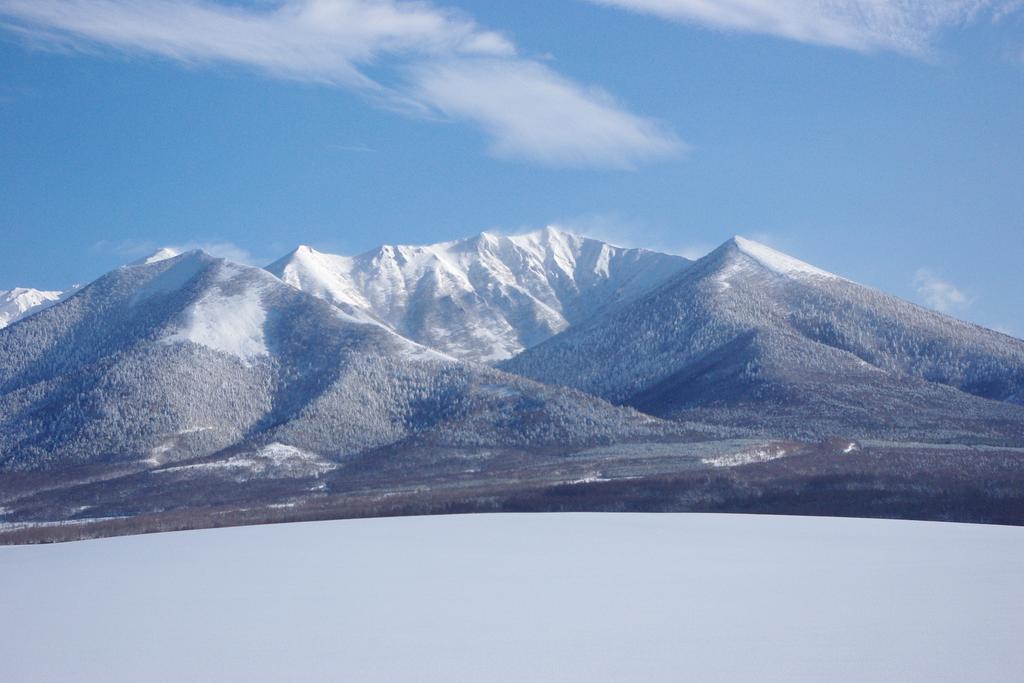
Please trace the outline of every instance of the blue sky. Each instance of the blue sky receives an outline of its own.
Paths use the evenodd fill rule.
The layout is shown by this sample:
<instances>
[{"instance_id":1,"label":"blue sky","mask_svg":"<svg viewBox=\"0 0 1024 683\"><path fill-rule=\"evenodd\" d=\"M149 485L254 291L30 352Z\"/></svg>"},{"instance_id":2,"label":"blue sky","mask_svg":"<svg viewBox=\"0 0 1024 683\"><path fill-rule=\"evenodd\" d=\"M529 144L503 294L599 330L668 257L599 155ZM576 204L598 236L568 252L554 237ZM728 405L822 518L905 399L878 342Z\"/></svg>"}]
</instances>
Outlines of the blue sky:
<instances>
[{"instance_id":1,"label":"blue sky","mask_svg":"<svg viewBox=\"0 0 1024 683\"><path fill-rule=\"evenodd\" d=\"M1024 327L1024 4L1017 0L843 0L830 4L811 0L553 0L549 2L350 0L219 2L212 0L0 0L0 289L21 286L57 289L88 280L163 244L197 246L263 265L302 242L330 252L355 253L384 242L433 242L491 229L515 231L555 224L620 243L699 255L733 234L744 234L852 279L1021 337Z\"/></svg>"}]
</instances>

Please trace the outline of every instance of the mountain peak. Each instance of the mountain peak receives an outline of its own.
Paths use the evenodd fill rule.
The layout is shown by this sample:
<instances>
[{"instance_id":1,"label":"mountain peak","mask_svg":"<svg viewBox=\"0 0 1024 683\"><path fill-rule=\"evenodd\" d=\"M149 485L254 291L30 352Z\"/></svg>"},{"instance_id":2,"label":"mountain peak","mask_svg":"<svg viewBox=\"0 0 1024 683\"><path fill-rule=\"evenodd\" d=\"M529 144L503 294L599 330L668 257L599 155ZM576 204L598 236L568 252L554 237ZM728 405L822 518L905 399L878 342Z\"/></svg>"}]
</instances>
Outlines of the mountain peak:
<instances>
[{"instance_id":1,"label":"mountain peak","mask_svg":"<svg viewBox=\"0 0 1024 683\"><path fill-rule=\"evenodd\" d=\"M314 260L324 256L325 254L306 244L301 244L286 255L267 268L272 271L274 266L279 264L283 267L290 262L297 260Z\"/></svg>"},{"instance_id":2,"label":"mountain peak","mask_svg":"<svg viewBox=\"0 0 1024 683\"><path fill-rule=\"evenodd\" d=\"M841 279L835 275L763 244L736 234L720 246L713 254L740 256L754 262L760 266L777 274L790 277L804 277L808 276Z\"/></svg>"},{"instance_id":3,"label":"mountain peak","mask_svg":"<svg viewBox=\"0 0 1024 683\"><path fill-rule=\"evenodd\" d=\"M139 259L128 264L130 266L147 265L169 259L180 255L180 251L172 247L162 247L146 257Z\"/></svg>"}]
</instances>

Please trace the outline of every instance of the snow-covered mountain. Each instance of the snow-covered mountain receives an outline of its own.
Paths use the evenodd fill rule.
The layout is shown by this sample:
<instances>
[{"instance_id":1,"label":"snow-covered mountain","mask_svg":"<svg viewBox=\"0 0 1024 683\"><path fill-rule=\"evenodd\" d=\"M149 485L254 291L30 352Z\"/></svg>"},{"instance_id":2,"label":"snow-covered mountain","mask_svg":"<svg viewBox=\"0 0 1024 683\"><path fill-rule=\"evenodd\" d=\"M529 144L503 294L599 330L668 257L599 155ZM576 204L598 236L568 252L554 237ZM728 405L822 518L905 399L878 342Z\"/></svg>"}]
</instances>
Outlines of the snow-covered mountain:
<instances>
[{"instance_id":1,"label":"snow-covered mountain","mask_svg":"<svg viewBox=\"0 0 1024 683\"><path fill-rule=\"evenodd\" d=\"M44 291L28 288L15 288L8 291L0 290L0 329L5 327L59 300L62 294L58 291Z\"/></svg>"},{"instance_id":2,"label":"snow-covered mountain","mask_svg":"<svg viewBox=\"0 0 1024 683\"><path fill-rule=\"evenodd\" d=\"M384 246L355 257L322 254L304 245L266 269L292 286L334 303L358 318L378 321L403 336L453 356L474 361L493 362L506 359L591 316L649 292L690 264L686 258L639 249L625 249L549 227L529 234L506 236L485 232L472 238L424 246Z\"/></svg>"},{"instance_id":3,"label":"snow-covered mountain","mask_svg":"<svg viewBox=\"0 0 1024 683\"><path fill-rule=\"evenodd\" d=\"M208 456L230 447L256 452L265 461L338 458L411 440L436 446L515 447L597 443L660 432L659 421L573 391L543 385L482 366L461 362L407 340L377 324L367 324L318 298L286 285L264 270L235 264L195 251L113 271L64 300L0 332L0 469L45 469L85 463L146 462L155 466L184 459Z\"/></svg>"},{"instance_id":4,"label":"snow-covered mountain","mask_svg":"<svg viewBox=\"0 0 1024 683\"><path fill-rule=\"evenodd\" d=\"M947 317L826 272L750 240L736 236L658 289L626 306L584 322L502 364L503 369L548 382L570 386L661 417L703 419L789 434L819 436L831 434L956 437L966 433L1000 435L1020 441L1024 432L1024 341Z\"/></svg>"}]
</instances>

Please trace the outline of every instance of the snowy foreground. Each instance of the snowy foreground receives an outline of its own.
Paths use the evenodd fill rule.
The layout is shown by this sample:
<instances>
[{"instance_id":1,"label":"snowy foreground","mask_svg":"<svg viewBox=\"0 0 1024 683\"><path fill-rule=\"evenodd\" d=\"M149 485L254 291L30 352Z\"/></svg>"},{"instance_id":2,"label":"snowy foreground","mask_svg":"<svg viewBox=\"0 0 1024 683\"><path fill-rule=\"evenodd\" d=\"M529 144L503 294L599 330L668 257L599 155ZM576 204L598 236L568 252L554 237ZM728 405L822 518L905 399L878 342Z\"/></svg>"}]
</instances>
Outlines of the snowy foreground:
<instances>
[{"instance_id":1,"label":"snowy foreground","mask_svg":"<svg viewBox=\"0 0 1024 683\"><path fill-rule=\"evenodd\" d=\"M0 677L4 680L661 680L815 679L832 680L1007 680L1024 671L1024 528L896 521L682 514L532 514L372 519L183 532L33 547L0 547Z\"/></svg>"}]
</instances>

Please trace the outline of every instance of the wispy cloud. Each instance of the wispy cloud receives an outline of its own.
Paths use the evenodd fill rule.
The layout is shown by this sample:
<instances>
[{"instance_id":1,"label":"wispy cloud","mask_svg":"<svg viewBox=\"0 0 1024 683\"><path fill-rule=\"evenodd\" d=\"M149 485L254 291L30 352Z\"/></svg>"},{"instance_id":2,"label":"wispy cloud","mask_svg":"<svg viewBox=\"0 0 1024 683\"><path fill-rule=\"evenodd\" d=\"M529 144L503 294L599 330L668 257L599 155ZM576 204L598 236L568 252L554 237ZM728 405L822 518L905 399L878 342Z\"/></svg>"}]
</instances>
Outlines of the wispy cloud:
<instances>
[{"instance_id":1,"label":"wispy cloud","mask_svg":"<svg viewBox=\"0 0 1024 683\"><path fill-rule=\"evenodd\" d=\"M971 304L971 300L966 294L951 283L943 279L927 268L921 268L915 273L913 284L920 299L931 308L944 313L950 313L965 309Z\"/></svg>"},{"instance_id":2,"label":"wispy cloud","mask_svg":"<svg viewBox=\"0 0 1024 683\"><path fill-rule=\"evenodd\" d=\"M501 33L484 29L463 13L422 1L392 0L282 0L245 7L207 0L0 0L0 23L40 44L92 51L101 48L161 57L190 65L221 63L240 65L277 77L353 89L378 103L410 114L447 117L477 124L491 137L491 150L499 157L523 159L555 166L628 167L640 161L676 154L683 147L675 135L652 121L629 111L602 92L567 80L537 60L520 56L515 45Z\"/></svg>"},{"instance_id":3,"label":"wispy cloud","mask_svg":"<svg viewBox=\"0 0 1024 683\"><path fill-rule=\"evenodd\" d=\"M700 243L681 245L669 253L675 253L688 259L696 261L705 256L715 249L719 245L714 245L704 242Z\"/></svg>"},{"instance_id":4,"label":"wispy cloud","mask_svg":"<svg viewBox=\"0 0 1024 683\"><path fill-rule=\"evenodd\" d=\"M328 144L327 148L334 151L360 153L375 153L377 150L367 145L361 144Z\"/></svg>"},{"instance_id":5,"label":"wispy cloud","mask_svg":"<svg viewBox=\"0 0 1024 683\"><path fill-rule=\"evenodd\" d=\"M265 262L266 259L258 258L249 250L232 242L220 240L221 241L191 241L181 244L169 245L169 248L177 252L184 252L199 249L213 256L248 265L255 265Z\"/></svg>"},{"instance_id":6,"label":"wispy cloud","mask_svg":"<svg viewBox=\"0 0 1024 683\"><path fill-rule=\"evenodd\" d=\"M657 225L638 217L632 217L613 212L597 212L561 219L552 223L552 227L603 241L618 246L632 248L643 248L664 253L678 255L693 260L697 260L712 251L718 244L698 239L675 226Z\"/></svg>"},{"instance_id":7,"label":"wispy cloud","mask_svg":"<svg viewBox=\"0 0 1024 683\"><path fill-rule=\"evenodd\" d=\"M1022 0L587 0L591 2L658 16L664 19L724 30L765 34L807 43L831 46L863 52L894 51L918 56L928 54L937 35L949 28L966 25L984 16L995 22L1024 7Z\"/></svg>"},{"instance_id":8,"label":"wispy cloud","mask_svg":"<svg viewBox=\"0 0 1024 683\"><path fill-rule=\"evenodd\" d=\"M486 60L457 60L424 65L416 69L416 84L411 91L417 99L453 117L474 121L491 136L491 153L501 158L534 160L551 165L590 166L631 168L636 160L669 156L681 150L683 145L670 130L626 111L605 92L595 88L585 88L561 76L538 62L522 60L490 59Z\"/></svg>"},{"instance_id":9,"label":"wispy cloud","mask_svg":"<svg viewBox=\"0 0 1024 683\"><path fill-rule=\"evenodd\" d=\"M270 261L264 257L256 256L248 249L227 240L191 240L176 244L160 244L147 240L131 240L118 241L102 240L94 244L92 248L95 252L113 254L127 262L145 258L164 248L169 248L179 253L199 249L213 256L248 265L256 265Z\"/></svg>"}]
</instances>

